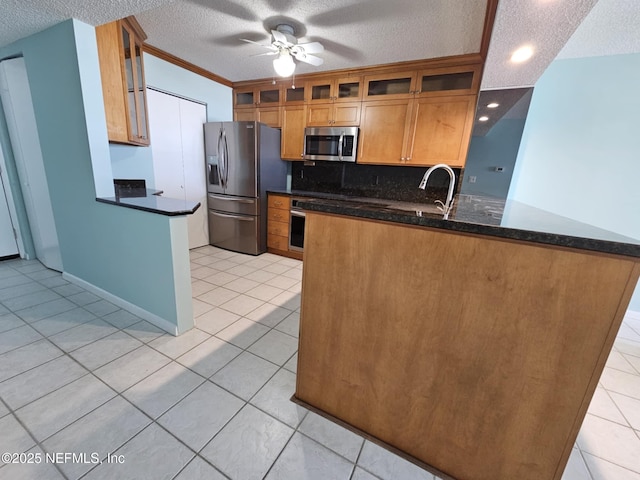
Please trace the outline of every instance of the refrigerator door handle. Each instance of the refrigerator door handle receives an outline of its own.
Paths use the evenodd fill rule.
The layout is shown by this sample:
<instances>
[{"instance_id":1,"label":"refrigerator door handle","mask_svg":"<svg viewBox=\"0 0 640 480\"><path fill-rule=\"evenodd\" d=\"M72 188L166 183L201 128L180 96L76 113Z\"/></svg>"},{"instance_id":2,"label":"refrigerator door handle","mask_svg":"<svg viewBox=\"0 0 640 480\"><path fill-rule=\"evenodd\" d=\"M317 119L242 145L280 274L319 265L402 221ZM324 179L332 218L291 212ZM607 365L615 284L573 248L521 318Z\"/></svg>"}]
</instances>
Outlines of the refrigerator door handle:
<instances>
[{"instance_id":1,"label":"refrigerator door handle","mask_svg":"<svg viewBox=\"0 0 640 480\"><path fill-rule=\"evenodd\" d=\"M209 210L212 215L239 220L253 222L255 219L255 217L249 216L243 216L228 214L221 213L214 211Z\"/></svg>"},{"instance_id":2,"label":"refrigerator door handle","mask_svg":"<svg viewBox=\"0 0 640 480\"><path fill-rule=\"evenodd\" d=\"M224 147L224 164L225 186L228 184L228 175L229 167L228 163L229 159L228 150L228 144L226 134L226 132L223 132Z\"/></svg>"},{"instance_id":3,"label":"refrigerator door handle","mask_svg":"<svg viewBox=\"0 0 640 480\"><path fill-rule=\"evenodd\" d=\"M217 144L218 158L218 162L216 165L218 170L218 174L220 181L220 183L223 189L226 187L226 178L224 174L224 152L222 147L223 137L223 133L224 131L221 127L219 135Z\"/></svg>"},{"instance_id":4,"label":"refrigerator door handle","mask_svg":"<svg viewBox=\"0 0 640 480\"><path fill-rule=\"evenodd\" d=\"M228 198L226 197L209 194L210 197L216 199L216 200L220 200L239 203L253 204L256 201L253 199L243 199L235 197Z\"/></svg>"}]
</instances>

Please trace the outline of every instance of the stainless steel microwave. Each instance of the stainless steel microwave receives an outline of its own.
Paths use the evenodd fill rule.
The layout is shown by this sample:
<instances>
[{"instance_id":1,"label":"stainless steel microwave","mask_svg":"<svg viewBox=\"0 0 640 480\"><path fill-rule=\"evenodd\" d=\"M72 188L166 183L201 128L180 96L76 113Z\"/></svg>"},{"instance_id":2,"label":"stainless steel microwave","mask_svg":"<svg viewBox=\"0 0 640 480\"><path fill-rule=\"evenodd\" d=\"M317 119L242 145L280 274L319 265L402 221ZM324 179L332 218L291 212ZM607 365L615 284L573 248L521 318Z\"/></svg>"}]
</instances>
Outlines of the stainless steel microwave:
<instances>
[{"instance_id":1,"label":"stainless steel microwave","mask_svg":"<svg viewBox=\"0 0 640 480\"><path fill-rule=\"evenodd\" d=\"M357 153L358 131L358 127L309 127L305 129L303 158L306 160L319 160L332 161L355 162Z\"/></svg>"}]
</instances>

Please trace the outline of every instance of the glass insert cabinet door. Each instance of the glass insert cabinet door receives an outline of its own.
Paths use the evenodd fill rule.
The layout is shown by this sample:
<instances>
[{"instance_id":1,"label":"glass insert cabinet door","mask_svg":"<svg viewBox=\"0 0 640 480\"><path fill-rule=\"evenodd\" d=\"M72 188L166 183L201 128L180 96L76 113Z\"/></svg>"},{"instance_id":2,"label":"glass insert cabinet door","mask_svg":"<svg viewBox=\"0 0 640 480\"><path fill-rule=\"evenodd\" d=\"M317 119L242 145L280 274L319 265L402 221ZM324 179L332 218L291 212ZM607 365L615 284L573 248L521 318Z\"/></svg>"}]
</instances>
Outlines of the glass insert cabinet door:
<instances>
[{"instance_id":1,"label":"glass insert cabinet door","mask_svg":"<svg viewBox=\"0 0 640 480\"><path fill-rule=\"evenodd\" d=\"M141 47L134 36L130 31L127 26L122 24L122 45L124 61L127 95L127 102L129 118L129 127L131 139L139 141L141 143L148 143L149 139L146 110L146 96Z\"/></svg>"},{"instance_id":2,"label":"glass insert cabinet door","mask_svg":"<svg viewBox=\"0 0 640 480\"><path fill-rule=\"evenodd\" d=\"M362 93L362 81L361 77L350 77L344 78L312 81L307 83L309 94L309 102L324 103L329 102L352 101L357 101L361 99Z\"/></svg>"}]
</instances>

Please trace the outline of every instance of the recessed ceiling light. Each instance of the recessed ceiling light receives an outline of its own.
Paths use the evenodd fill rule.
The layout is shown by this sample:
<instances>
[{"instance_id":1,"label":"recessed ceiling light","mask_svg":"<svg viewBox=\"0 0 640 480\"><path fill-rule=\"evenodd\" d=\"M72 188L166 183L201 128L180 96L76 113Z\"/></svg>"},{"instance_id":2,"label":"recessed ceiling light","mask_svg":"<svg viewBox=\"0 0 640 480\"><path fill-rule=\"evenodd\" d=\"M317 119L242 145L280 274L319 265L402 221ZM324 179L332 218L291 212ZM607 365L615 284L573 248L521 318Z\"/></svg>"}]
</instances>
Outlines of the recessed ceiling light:
<instances>
[{"instance_id":1,"label":"recessed ceiling light","mask_svg":"<svg viewBox=\"0 0 640 480\"><path fill-rule=\"evenodd\" d=\"M487 103L487 108L497 108L499 105L499 103L493 102L488 104Z\"/></svg>"},{"instance_id":2,"label":"recessed ceiling light","mask_svg":"<svg viewBox=\"0 0 640 480\"><path fill-rule=\"evenodd\" d=\"M511 61L516 63L520 63L530 59L533 54L533 48L529 46L523 46L514 52L511 57Z\"/></svg>"},{"instance_id":3,"label":"recessed ceiling light","mask_svg":"<svg viewBox=\"0 0 640 480\"><path fill-rule=\"evenodd\" d=\"M490 118L487 116L482 116L478 118L479 121L484 122L488 120Z\"/></svg>"}]
</instances>

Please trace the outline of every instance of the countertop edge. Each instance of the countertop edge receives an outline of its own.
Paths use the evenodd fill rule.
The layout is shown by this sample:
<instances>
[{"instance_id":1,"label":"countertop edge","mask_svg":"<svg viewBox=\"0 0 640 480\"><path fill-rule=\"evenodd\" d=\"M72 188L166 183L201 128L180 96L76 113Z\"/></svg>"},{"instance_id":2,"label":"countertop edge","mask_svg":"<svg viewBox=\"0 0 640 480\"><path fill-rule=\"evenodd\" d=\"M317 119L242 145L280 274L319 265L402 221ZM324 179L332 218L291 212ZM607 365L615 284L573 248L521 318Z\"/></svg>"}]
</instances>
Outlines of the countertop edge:
<instances>
[{"instance_id":1,"label":"countertop edge","mask_svg":"<svg viewBox=\"0 0 640 480\"><path fill-rule=\"evenodd\" d=\"M511 240L526 241L546 245L584 250L601 253L640 258L640 245L572 236L568 235L513 228L451 220L445 220L429 214L422 216L400 212L387 212L361 206L350 206L346 203L341 205L329 204L330 200L319 199L302 200L297 204L302 209L315 212L341 215L408 225L428 227L462 233L484 235Z\"/></svg>"},{"instance_id":2,"label":"countertop edge","mask_svg":"<svg viewBox=\"0 0 640 480\"><path fill-rule=\"evenodd\" d=\"M146 205L122 202L126 199L117 200L115 197L96 197L96 201L102 203L109 204L121 207L167 216L176 216L189 215L195 213L202 204L199 202L191 202L192 208L187 208L165 209ZM184 201L165 197L158 196L157 198L161 198L170 201L166 203L171 204L171 201L185 203ZM134 198L147 198L145 197L131 197L130 200Z\"/></svg>"}]
</instances>

